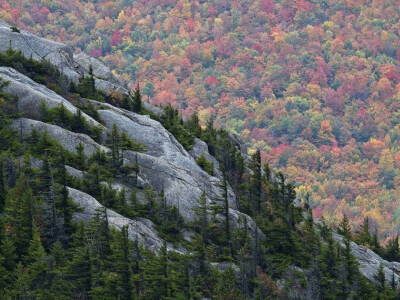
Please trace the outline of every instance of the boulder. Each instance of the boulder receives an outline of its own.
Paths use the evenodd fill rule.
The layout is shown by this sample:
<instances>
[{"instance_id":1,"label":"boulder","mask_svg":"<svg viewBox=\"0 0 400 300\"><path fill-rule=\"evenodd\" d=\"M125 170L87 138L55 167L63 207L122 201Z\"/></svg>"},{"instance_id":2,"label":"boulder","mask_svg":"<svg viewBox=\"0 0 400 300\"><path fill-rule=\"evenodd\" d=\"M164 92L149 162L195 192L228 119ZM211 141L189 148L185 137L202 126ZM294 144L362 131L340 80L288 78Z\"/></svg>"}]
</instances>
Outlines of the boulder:
<instances>
[{"instance_id":1,"label":"boulder","mask_svg":"<svg viewBox=\"0 0 400 300\"><path fill-rule=\"evenodd\" d=\"M66 165L66 170L67 174L80 180L82 180L84 177L85 172L82 171Z\"/></svg>"}]
</instances>

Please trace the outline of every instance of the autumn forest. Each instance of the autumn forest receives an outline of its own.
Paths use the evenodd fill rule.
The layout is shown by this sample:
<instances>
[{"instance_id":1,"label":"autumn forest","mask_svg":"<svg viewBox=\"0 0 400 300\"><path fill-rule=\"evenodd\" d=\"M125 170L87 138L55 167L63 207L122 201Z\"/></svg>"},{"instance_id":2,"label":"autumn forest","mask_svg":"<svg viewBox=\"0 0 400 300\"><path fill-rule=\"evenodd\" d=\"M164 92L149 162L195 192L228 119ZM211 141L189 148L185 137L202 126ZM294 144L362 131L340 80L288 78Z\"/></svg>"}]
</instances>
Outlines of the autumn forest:
<instances>
[{"instance_id":1,"label":"autumn forest","mask_svg":"<svg viewBox=\"0 0 400 300\"><path fill-rule=\"evenodd\" d=\"M102 60L112 67L116 76L130 83L133 89L139 83L144 99L164 106L170 103L181 111L186 119L196 112L202 125L212 118L216 126L236 134L245 140L251 151L260 150L263 161L280 170L295 184L298 197L303 200L309 198L315 216L337 224L344 214L348 217L353 228L358 228L364 218L369 217L370 224L384 240L400 229L400 147L399 142L400 110L400 2L395 0L278 0L233 0L164 0L115 1L99 0L52 0L0 0L0 20L43 37L73 45L77 52L84 51Z\"/></svg>"}]
</instances>

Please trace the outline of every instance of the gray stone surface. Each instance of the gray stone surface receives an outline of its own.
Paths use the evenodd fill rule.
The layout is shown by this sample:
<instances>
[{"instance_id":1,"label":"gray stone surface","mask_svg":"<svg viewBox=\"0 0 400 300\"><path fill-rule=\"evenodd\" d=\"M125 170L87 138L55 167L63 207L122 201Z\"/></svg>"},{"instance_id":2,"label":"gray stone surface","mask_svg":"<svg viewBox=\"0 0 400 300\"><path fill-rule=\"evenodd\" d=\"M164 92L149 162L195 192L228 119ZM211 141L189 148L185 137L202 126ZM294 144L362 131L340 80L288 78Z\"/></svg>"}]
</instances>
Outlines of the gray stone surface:
<instances>
[{"instance_id":1,"label":"gray stone surface","mask_svg":"<svg viewBox=\"0 0 400 300\"><path fill-rule=\"evenodd\" d=\"M134 220L129 219L107 208L107 215L110 226L120 230L124 226L128 226L128 235L130 239L134 240L137 238L139 242L147 249L151 250L153 252L157 252L161 247L163 243L163 240L159 238L152 222L142 218L138 218ZM80 205L85 210L75 213L75 220L82 220L85 224L92 219L98 209L103 207L96 199L85 193L72 188L68 188L69 195L74 202ZM176 250L170 248L170 250Z\"/></svg>"},{"instance_id":2,"label":"gray stone surface","mask_svg":"<svg viewBox=\"0 0 400 300\"><path fill-rule=\"evenodd\" d=\"M193 219L194 215L193 208L197 205L197 201L200 197L203 191L205 191L209 202L213 199L220 197L221 193L220 189L216 185L220 182L218 178L209 176L206 172L198 172L172 164L162 158L153 156L146 154L130 151L126 151L125 156L128 162L133 163L136 161L136 154L141 170L141 174L144 175L153 188L160 192L163 190L167 201L170 204L179 207L180 213L188 220ZM232 192L231 197L232 207L234 207L234 196Z\"/></svg>"},{"instance_id":3,"label":"gray stone surface","mask_svg":"<svg viewBox=\"0 0 400 300\"><path fill-rule=\"evenodd\" d=\"M114 123L116 124L120 131L126 132L128 136L146 145L148 149L147 154L158 157L162 157L171 163L186 168L191 168L199 172L202 171L191 156L175 138L158 122L147 117L131 112L125 111L121 114L113 110L99 110L99 113L107 128L111 129Z\"/></svg>"},{"instance_id":4,"label":"gray stone surface","mask_svg":"<svg viewBox=\"0 0 400 300\"><path fill-rule=\"evenodd\" d=\"M104 81L108 81L112 84L123 87L123 83L114 76L109 67L105 65L102 61L96 58L90 56L83 52L80 53L73 56L74 61L78 64L84 69L85 73L85 75L88 75L90 66L91 65L93 69L93 73L95 77Z\"/></svg>"},{"instance_id":5,"label":"gray stone surface","mask_svg":"<svg viewBox=\"0 0 400 300\"><path fill-rule=\"evenodd\" d=\"M4 80L10 83L4 88L4 92L10 93L12 95L18 97L18 107L19 111L24 113L25 116L36 119L40 117L40 105L43 100L48 108L54 108L64 104L65 108L72 113L77 113L77 108L68 101L53 91L42 85L35 82L28 77L9 67L0 67L0 77ZM91 126L102 126L96 120L82 112L82 116L86 119Z\"/></svg>"},{"instance_id":6,"label":"gray stone surface","mask_svg":"<svg viewBox=\"0 0 400 300\"><path fill-rule=\"evenodd\" d=\"M145 154L138 154L127 151L126 157L132 164L136 159L136 155L138 155L138 162L141 167L141 171L153 187L159 191L163 190L170 204L179 206L181 212L184 217L189 219L193 217L193 209L202 192L205 191L209 201L221 196L221 190L216 186L221 182L218 178L211 176L205 172L198 166L193 158L165 128L158 122L147 117L123 110L119 109L99 110L100 117L104 120L106 127L110 129L115 123L119 130L126 132L128 136L142 143L147 146L148 150ZM230 204L232 208L236 208L236 201L234 193L229 189Z\"/></svg>"},{"instance_id":7,"label":"gray stone surface","mask_svg":"<svg viewBox=\"0 0 400 300\"><path fill-rule=\"evenodd\" d=\"M393 262L389 262L383 259L373 251L363 246L357 244L353 242L350 243L352 254L356 257L360 264L360 270L363 275L371 281L375 281L374 277L378 272L379 267L381 263L384 265L385 278L386 278L388 285L392 277L392 268L395 272L400 270L398 268L400 264ZM334 232L333 235L333 239L337 242L344 248L343 236L340 235ZM400 287L399 276L395 273L395 282L397 282L398 287Z\"/></svg>"},{"instance_id":8,"label":"gray stone surface","mask_svg":"<svg viewBox=\"0 0 400 300\"><path fill-rule=\"evenodd\" d=\"M9 25L0 22L0 51L2 52L7 50L9 46L9 42L11 39L11 45L14 50L21 50L25 57L31 57L36 60L40 60L45 59L49 61L69 78L77 81L81 75L78 67L74 65L73 58L73 52L72 47L36 36L28 32L21 30L20 33L12 32Z\"/></svg>"},{"instance_id":9,"label":"gray stone surface","mask_svg":"<svg viewBox=\"0 0 400 300\"><path fill-rule=\"evenodd\" d=\"M207 160L213 163L214 167L214 173L217 177L222 178L222 174L219 169L220 165L216 158L209 153L207 144L203 141L197 138L195 140L195 144L193 145L193 149L189 151L189 152L195 160L196 159L200 157L202 155L204 155Z\"/></svg>"},{"instance_id":10,"label":"gray stone surface","mask_svg":"<svg viewBox=\"0 0 400 300\"><path fill-rule=\"evenodd\" d=\"M82 180L84 176L84 173L86 173L82 171L66 165L65 167L66 167L67 174L80 180Z\"/></svg>"},{"instance_id":11,"label":"gray stone surface","mask_svg":"<svg viewBox=\"0 0 400 300\"><path fill-rule=\"evenodd\" d=\"M94 72L97 77L95 81L96 87L109 95L111 89L117 90L128 95L128 91L123 85L112 73L110 69L102 62L85 54L73 55L73 48L67 45L42 38L25 31L21 29L20 33L12 32L10 26L0 22L0 47L0 52L6 51L10 45L9 42L11 39L11 45L14 50L21 50L24 56L28 58L31 57L36 60L47 60L53 65L69 79L77 83L82 76L88 73L89 65L93 65Z\"/></svg>"},{"instance_id":12,"label":"gray stone surface","mask_svg":"<svg viewBox=\"0 0 400 300\"><path fill-rule=\"evenodd\" d=\"M148 102L144 101L142 103L145 109L149 110L150 111L155 115L158 117L161 117L163 115L164 111L162 107L158 106L156 106Z\"/></svg>"},{"instance_id":13,"label":"gray stone surface","mask_svg":"<svg viewBox=\"0 0 400 300\"><path fill-rule=\"evenodd\" d=\"M39 132L43 132L47 131L50 137L58 141L62 147L71 152L76 153L76 148L81 142L84 146L84 152L86 156L90 156L94 153L97 148L99 148L104 151L108 152L110 150L103 146L98 144L92 139L86 135L77 133L74 133L55 125L53 125L30 119L24 118L15 119L12 123L12 128L22 132L23 135L29 135L33 128L39 130Z\"/></svg>"}]
</instances>

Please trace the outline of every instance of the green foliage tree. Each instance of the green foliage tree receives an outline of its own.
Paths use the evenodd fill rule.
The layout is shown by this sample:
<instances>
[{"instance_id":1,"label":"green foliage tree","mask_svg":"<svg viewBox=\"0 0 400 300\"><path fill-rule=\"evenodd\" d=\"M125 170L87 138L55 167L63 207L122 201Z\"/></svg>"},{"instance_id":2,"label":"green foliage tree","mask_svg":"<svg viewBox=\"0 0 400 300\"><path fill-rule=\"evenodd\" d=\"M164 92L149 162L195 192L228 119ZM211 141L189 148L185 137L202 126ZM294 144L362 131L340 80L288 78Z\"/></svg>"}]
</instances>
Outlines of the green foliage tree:
<instances>
[{"instance_id":1,"label":"green foliage tree","mask_svg":"<svg viewBox=\"0 0 400 300\"><path fill-rule=\"evenodd\" d=\"M140 89L139 83L138 83L135 89L133 97L133 111L137 113L140 113L142 110L142 97Z\"/></svg>"},{"instance_id":2,"label":"green foliage tree","mask_svg":"<svg viewBox=\"0 0 400 300\"><path fill-rule=\"evenodd\" d=\"M214 164L206 159L206 158L203 152L196 160L196 163L205 171L212 176L214 176Z\"/></svg>"},{"instance_id":3,"label":"green foliage tree","mask_svg":"<svg viewBox=\"0 0 400 300\"><path fill-rule=\"evenodd\" d=\"M348 218L347 217L345 213L341 222L340 222L338 227L337 229L338 233L344 236L345 238L350 239L351 239L352 235L351 234L351 229Z\"/></svg>"}]
</instances>

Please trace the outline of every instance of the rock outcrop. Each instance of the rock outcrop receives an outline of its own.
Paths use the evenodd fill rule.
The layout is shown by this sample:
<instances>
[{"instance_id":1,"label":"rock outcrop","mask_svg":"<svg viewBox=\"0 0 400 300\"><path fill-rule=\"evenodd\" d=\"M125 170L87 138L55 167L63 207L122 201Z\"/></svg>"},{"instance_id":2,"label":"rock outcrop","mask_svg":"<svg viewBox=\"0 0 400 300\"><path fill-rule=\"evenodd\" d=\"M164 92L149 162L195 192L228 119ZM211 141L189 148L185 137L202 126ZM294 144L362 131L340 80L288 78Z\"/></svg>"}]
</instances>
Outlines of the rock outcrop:
<instances>
[{"instance_id":1,"label":"rock outcrop","mask_svg":"<svg viewBox=\"0 0 400 300\"><path fill-rule=\"evenodd\" d=\"M378 272L381 262L384 266L384 271L387 282L389 285L391 278L392 280L393 271L398 272L398 268L400 264L396 262L389 262L380 257L380 256L371 250L364 246L359 245L354 242L350 242L350 245L352 253L357 259L359 263L360 272L367 278L371 281L375 281L374 277ZM343 247L345 246L343 241L344 237L334 232L333 235L333 239L337 242ZM396 284L400 287L399 281L400 277L395 273L394 275Z\"/></svg>"},{"instance_id":2,"label":"rock outcrop","mask_svg":"<svg viewBox=\"0 0 400 300\"><path fill-rule=\"evenodd\" d=\"M23 30L19 32L13 32L8 24L0 23L0 39L3 43L0 43L0 51L2 52L7 50L10 46L16 50L21 50L24 56L29 58L31 57L35 60L46 60L56 67L69 78L77 82L81 76L78 66L74 66L73 55L73 49L69 46L53 41L41 38Z\"/></svg>"},{"instance_id":3,"label":"rock outcrop","mask_svg":"<svg viewBox=\"0 0 400 300\"><path fill-rule=\"evenodd\" d=\"M67 45L42 38L25 31L15 32L6 24L0 22L0 48L0 52L6 51L10 46L15 50L21 50L25 57L31 57L35 60L47 60L69 79L77 83L82 76L88 74L90 64L92 64L95 77L95 87L109 95L110 90L116 90L128 95L127 89L123 85L101 61L85 54L80 54L74 55L72 47Z\"/></svg>"},{"instance_id":4,"label":"rock outcrop","mask_svg":"<svg viewBox=\"0 0 400 300\"><path fill-rule=\"evenodd\" d=\"M43 101L48 108L54 108L63 104L66 110L74 114L77 112L77 108L68 101L53 91L42 85L37 83L14 69L9 67L0 67L0 76L3 80L8 82L8 84L3 91L9 93L18 98L18 107L19 111L24 113L24 116L35 119L40 118L40 106ZM96 120L82 112L82 115L88 122L92 126L102 126Z\"/></svg>"},{"instance_id":5,"label":"rock outcrop","mask_svg":"<svg viewBox=\"0 0 400 300\"><path fill-rule=\"evenodd\" d=\"M213 169L214 173L218 178L222 178L222 174L220 170L220 165L217 159L209 153L207 144L203 141L197 138L196 137L193 147L193 149L189 151L190 155L195 159L199 158L202 154L209 161L213 163Z\"/></svg>"},{"instance_id":6,"label":"rock outcrop","mask_svg":"<svg viewBox=\"0 0 400 300\"><path fill-rule=\"evenodd\" d=\"M154 228L154 224L149 220L141 218L137 218L133 220L124 217L110 209L106 209L108 221L110 226L120 230L124 226L128 226L128 236L133 240L138 239L139 243L151 251L156 252L160 249L163 244L163 240L158 237L156 229ZM85 223L89 222L92 218L103 206L94 198L87 194L72 188L68 188L69 195L74 202L80 205L83 210L82 212L77 212L74 216L76 220L81 220ZM168 249L182 253L184 251L176 249L169 245Z\"/></svg>"},{"instance_id":7,"label":"rock outcrop","mask_svg":"<svg viewBox=\"0 0 400 300\"><path fill-rule=\"evenodd\" d=\"M207 144L197 139L192 149L189 153L160 123L145 116L139 115L113 106L109 104L92 101L99 109L99 113L105 124L104 131L110 129L114 124L132 138L144 144L149 150L145 153L125 151L125 164L139 163L141 171L139 189L149 184L158 191L164 191L168 204L178 206L181 213L187 220L192 220L194 216L193 208L197 205L196 201L204 191L209 202L221 196L221 191L218 187L221 177L218 168L218 161L208 153ZM77 108L59 95L11 68L0 66L0 78L10 82L4 91L18 97L18 107L25 117L13 120L12 127L25 135L29 135L33 128L41 132L45 131L63 147L70 152L76 152L76 146L81 143L84 145L84 152L88 157L98 149L109 152L108 148L97 143L86 135L71 132L60 127L35 120L40 117L40 104L43 100L49 108L55 107L63 103L66 109L74 114ZM11 41L11 48L21 50L26 57L31 57L36 60L47 60L72 81L78 82L80 77L88 73L91 64L95 77L96 87L108 94L112 88L128 95L127 90L104 63L83 53L74 55L71 47L63 44L37 37L25 31L15 32L7 25L0 23L0 51L6 51L10 45L7 41ZM157 252L163 243L151 221L140 218L131 220L107 208L108 222L114 227L119 229L123 226L128 226L130 239L137 239L149 250ZM392 270L400 273L400 263L386 261L367 248L351 242L351 250L360 263L360 271L372 282L381 262L384 266L386 279L392 278ZM75 214L75 219L88 222L102 206L96 199L81 191L69 187L69 196L85 209ZM236 198L233 191L229 189L231 227L234 229L244 225L242 221L246 217L250 233L254 235L257 230L259 238L265 237L250 217L236 210ZM194 160L203 154L214 165L216 177L211 176L202 170ZM246 147L235 135L229 135L248 159ZM84 172L67 166L68 173L77 178L83 178ZM156 115L162 115L162 109L145 103L146 108ZM103 126L88 115L83 114L91 126ZM343 246L343 236L333 233L334 240ZM114 186L118 189L127 188L123 183L115 182ZM175 249L169 244L170 249L183 253L185 249ZM31 163L40 166L40 160L35 160ZM395 281L400 278L395 273Z\"/></svg>"},{"instance_id":8,"label":"rock outcrop","mask_svg":"<svg viewBox=\"0 0 400 300\"><path fill-rule=\"evenodd\" d=\"M147 117L130 112L121 110L119 112L111 110L99 110L99 114L109 130L115 124L119 130L124 132L133 139L138 141L147 146L148 152L141 154L126 152L126 159L132 161L136 161L136 157L144 175L153 187L159 191L163 191L169 204L178 206L183 216L187 219L193 219L194 215L193 208L197 205L196 201L204 191L209 201L211 201L221 196L221 190L218 186L220 179L211 176L199 167L193 158L173 136L158 122ZM231 189L229 189L229 199L231 208L237 208L235 195Z\"/></svg>"},{"instance_id":9,"label":"rock outcrop","mask_svg":"<svg viewBox=\"0 0 400 300\"><path fill-rule=\"evenodd\" d=\"M72 153L76 153L76 148L81 142L84 146L84 152L86 156L90 156L99 148L107 153L109 150L108 148L98 144L92 139L86 135L78 133L74 133L70 131L64 129L58 126L49 124L34 120L25 118L19 118L14 120L11 127L20 132L25 136L29 135L34 127L36 129L40 132L47 132L51 138L55 139L63 148Z\"/></svg>"}]
</instances>

